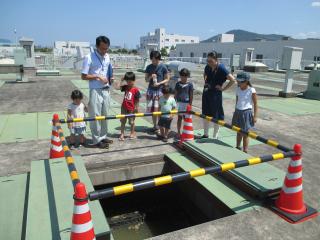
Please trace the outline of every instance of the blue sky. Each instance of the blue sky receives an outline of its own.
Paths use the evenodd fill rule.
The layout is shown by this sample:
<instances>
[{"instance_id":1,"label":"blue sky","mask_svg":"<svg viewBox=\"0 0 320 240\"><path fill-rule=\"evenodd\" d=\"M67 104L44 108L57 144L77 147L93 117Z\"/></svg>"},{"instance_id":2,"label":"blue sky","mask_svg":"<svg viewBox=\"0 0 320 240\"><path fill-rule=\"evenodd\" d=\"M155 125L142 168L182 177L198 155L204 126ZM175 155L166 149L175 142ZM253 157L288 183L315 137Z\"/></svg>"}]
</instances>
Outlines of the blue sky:
<instances>
[{"instance_id":1,"label":"blue sky","mask_svg":"<svg viewBox=\"0 0 320 240\"><path fill-rule=\"evenodd\" d=\"M256 0L225 0L221 1L209 0L184 1L180 0L163 0L159 1L145 0L91 0L87 1L75 0L1 0L0 7L0 38L14 39L13 29L17 28L17 35L35 38L36 44L47 45L52 45L55 40L89 41L93 43L97 35L104 34L111 38L111 45L125 45L129 47L135 47L139 42L139 36L144 35L158 27L165 27L167 32L199 36L203 40L219 33L223 33L232 29L242 29L262 33L275 33L293 36L294 38L320 37L320 0L270 0L266 1Z\"/></svg>"}]
</instances>

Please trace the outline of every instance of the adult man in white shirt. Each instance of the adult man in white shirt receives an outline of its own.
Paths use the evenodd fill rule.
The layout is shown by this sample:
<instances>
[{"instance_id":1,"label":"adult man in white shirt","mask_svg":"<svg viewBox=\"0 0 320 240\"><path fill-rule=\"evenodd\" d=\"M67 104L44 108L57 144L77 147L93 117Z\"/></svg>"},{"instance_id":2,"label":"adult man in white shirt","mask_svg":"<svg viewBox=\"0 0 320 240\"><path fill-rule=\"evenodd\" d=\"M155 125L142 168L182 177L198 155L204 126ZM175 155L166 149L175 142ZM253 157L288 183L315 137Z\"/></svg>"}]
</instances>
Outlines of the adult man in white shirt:
<instances>
[{"instance_id":1,"label":"adult man in white shirt","mask_svg":"<svg viewBox=\"0 0 320 240\"><path fill-rule=\"evenodd\" d=\"M89 103L89 113L90 117L93 117L102 115L107 116L110 102L110 90L111 84L112 68L109 56L107 52L110 45L110 41L107 37L103 36L96 37L96 50L92 53L88 54L83 61L83 65L81 73L81 79L89 81L90 96ZM107 134L108 130L107 125L107 121L90 121L90 127L94 146L102 148L107 148L108 144L112 143L112 140L107 139Z\"/></svg>"}]
</instances>

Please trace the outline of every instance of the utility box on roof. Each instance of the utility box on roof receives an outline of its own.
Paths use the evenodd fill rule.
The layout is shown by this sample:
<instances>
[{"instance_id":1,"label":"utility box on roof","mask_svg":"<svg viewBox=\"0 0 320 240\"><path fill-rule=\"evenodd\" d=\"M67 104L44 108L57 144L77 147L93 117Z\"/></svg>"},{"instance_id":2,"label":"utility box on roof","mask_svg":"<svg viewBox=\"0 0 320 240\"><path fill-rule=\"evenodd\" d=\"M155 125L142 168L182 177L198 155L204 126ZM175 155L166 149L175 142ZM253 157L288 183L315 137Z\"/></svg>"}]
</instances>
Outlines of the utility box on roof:
<instances>
[{"instance_id":1,"label":"utility box on roof","mask_svg":"<svg viewBox=\"0 0 320 240\"><path fill-rule=\"evenodd\" d=\"M16 65L24 65L24 66L26 65L26 61L27 55L26 50L23 48L18 48L14 50L14 61Z\"/></svg>"},{"instance_id":2,"label":"utility box on roof","mask_svg":"<svg viewBox=\"0 0 320 240\"><path fill-rule=\"evenodd\" d=\"M233 67L239 67L240 65L240 54L232 54L230 60L230 66Z\"/></svg>"},{"instance_id":3,"label":"utility box on roof","mask_svg":"<svg viewBox=\"0 0 320 240\"><path fill-rule=\"evenodd\" d=\"M320 100L320 70L312 70L309 75L307 91L304 94L304 95L306 98Z\"/></svg>"},{"instance_id":4,"label":"utility box on roof","mask_svg":"<svg viewBox=\"0 0 320 240\"><path fill-rule=\"evenodd\" d=\"M282 69L289 70L300 70L301 68L301 61L303 48L293 47L289 47L287 46L283 48L282 61Z\"/></svg>"}]
</instances>

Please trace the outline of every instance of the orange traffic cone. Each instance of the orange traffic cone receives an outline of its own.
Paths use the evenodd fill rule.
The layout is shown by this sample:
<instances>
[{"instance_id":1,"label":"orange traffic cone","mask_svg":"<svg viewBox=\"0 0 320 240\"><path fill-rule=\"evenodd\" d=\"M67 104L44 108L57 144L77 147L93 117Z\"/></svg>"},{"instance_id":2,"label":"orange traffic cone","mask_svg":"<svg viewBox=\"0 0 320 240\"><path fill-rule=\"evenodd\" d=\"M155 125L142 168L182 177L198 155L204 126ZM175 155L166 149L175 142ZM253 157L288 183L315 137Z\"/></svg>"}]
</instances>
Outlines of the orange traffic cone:
<instances>
[{"instance_id":1,"label":"orange traffic cone","mask_svg":"<svg viewBox=\"0 0 320 240\"><path fill-rule=\"evenodd\" d=\"M183 130L180 139L180 144L181 144L186 141L189 141L194 140L193 126L192 123L192 115L190 113L191 109L191 105L188 105L186 110L187 112L188 113L184 114L184 121Z\"/></svg>"},{"instance_id":2,"label":"orange traffic cone","mask_svg":"<svg viewBox=\"0 0 320 240\"><path fill-rule=\"evenodd\" d=\"M85 186L82 182L80 182L75 186L74 205L71 233L70 239L73 240L90 240L95 239L95 235L94 231L93 224L91 217L91 213L89 207L88 201L88 197Z\"/></svg>"},{"instance_id":3,"label":"orange traffic cone","mask_svg":"<svg viewBox=\"0 0 320 240\"><path fill-rule=\"evenodd\" d=\"M59 118L58 114L54 114L53 117L52 123L53 123L51 140L50 153L50 158L57 158L64 157L64 153L59 135L56 124L58 123L59 119Z\"/></svg>"},{"instance_id":4,"label":"orange traffic cone","mask_svg":"<svg viewBox=\"0 0 320 240\"><path fill-rule=\"evenodd\" d=\"M305 204L303 198L302 173L302 160L301 156L302 152L302 148L300 144L295 144L293 149L297 156L293 156L288 167L288 171L285 178L283 186L280 192L280 196L278 198L275 202L275 206L272 207L278 214L286 220L291 223L296 223L301 222L313 217L317 216L317 211L310 207Z\"/></svg>"}]
</instances>

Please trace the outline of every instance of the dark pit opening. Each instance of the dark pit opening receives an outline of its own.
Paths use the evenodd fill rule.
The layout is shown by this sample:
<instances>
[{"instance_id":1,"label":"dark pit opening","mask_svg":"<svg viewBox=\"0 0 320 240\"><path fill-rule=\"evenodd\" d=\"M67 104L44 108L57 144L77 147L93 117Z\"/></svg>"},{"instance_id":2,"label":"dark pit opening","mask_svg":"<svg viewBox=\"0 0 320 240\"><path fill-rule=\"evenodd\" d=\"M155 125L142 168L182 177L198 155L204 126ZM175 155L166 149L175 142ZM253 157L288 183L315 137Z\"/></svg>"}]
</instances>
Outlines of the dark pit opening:
<instances>
[{"instance_id":1,"label":"dark pit opening","mask_svg":"<svg viewBox=\"0 0 320 240\"><path fill-rule=\"evenodd\" d=\"M194 180L186 180L188 181L179 182L150 189L135 192L106 199L100 200L102 206L115 240L121 240L128 239L133 240L140 239L144 239L174 231L217 219L234 214L232 211ZM127 183L129 182L116 183L96 187L96 190Z\"/></svg>"}]
</instances>

